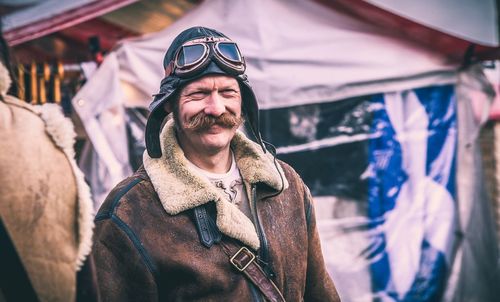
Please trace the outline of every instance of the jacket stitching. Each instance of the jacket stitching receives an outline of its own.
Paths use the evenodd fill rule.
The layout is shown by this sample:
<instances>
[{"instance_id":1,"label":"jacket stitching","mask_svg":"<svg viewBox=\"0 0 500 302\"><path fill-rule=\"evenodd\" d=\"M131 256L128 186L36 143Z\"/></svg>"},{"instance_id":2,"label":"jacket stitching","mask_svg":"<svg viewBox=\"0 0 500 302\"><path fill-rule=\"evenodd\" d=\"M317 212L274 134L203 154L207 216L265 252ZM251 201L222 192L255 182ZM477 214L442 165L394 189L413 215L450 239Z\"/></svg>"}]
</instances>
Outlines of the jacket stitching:
<instances>
[{"instance_id":1,"label":"jacket stitching","mask_svg":"<svg viewBox=\"0 0 500 302\"><path fill-rule=\"evenodd\" d=\"M103 213L98 214L95 218L96 222L104 219L111 218L113 213L121 200L122 197L133 187L137 184L143 180L140 178L136 178L129 184L124 188L118 192L113 201L112 205L108 211Z\"/></svg>"},{"instance_id":2,"label":"jacket stitching","mask_svg":"<svg viewBox=\"0 0 500 302\"><path fill-rule=\"evenodd\" d=\"M110 219L117 224L119 228L123 230L131 241L140 254L148 269L152 274L155 278L156 282L157 273L157 269L151 258L146 250L133 230L122 220L116 215L112 214Z\"/></svg>"},{"instance_id":3,"label":"jacket stitching","mask_svg":"<svg viewBox=\"0 0 500 302\"><path fill-rule=\"evenodd\" d=\"M138 251L141 258L150 272L155 278L155 282L157 282L157 270L156 266L152 260L150 256L133 230L122 220L114 213L120 202L123 196L135 186L143 180L142 178L136 178L134 180L121 190L118 193L113 200L112 205L108 211L97 215L95 219L96 222L101 220L110 219L117 224L117 225L127 236L132 242L134 246Z\"/></svg>"},{"instance_id":4,"label":"jacket stitching","mask_svg":"<svg viewBox=\"0 0 500 302\"><path fill-rule=\"evenodd\" d=\"M106 219L110 218L111 216L109 212L105 212L107 213L103 213L96 215L95 220L94 218L95 222L96 222Z\"/></svg>"},{"instance_id":5,"label":"jacket stitching","mask_svg":"<svg viewBox=\"0 0 500 302\"><path fill-rule=\"evenodd\" d=\"M115 210L121 200L122 197L131 189L140 182L143 180L139 178L137 178L135 179L123 189L119 192L119 193L115 198L111 207L110 212L115 212Z\"/></svg>"},{"instance_id":6,"label":"jacket stitching","mask_svg":"<svg viewBox=\"0 0 500 302\"><path fill-rule=\"evenodd\" d=\"M307 202L306 215L306 221L308 227L310 224L311 212L312 206L311 202Z\"/></svg>"},{"instance_id":7,"label":"jacket stitching","mask_svg":"<svg viewBox=\"0 0 500 302\"><path fill-rule=\"evenodd\" d=\"M309 228L311 216L312 204L308 197L307 192L305 186L304 185L304 200L306 220L306 223L308 230Z\"/></svg>"}]
</instances>

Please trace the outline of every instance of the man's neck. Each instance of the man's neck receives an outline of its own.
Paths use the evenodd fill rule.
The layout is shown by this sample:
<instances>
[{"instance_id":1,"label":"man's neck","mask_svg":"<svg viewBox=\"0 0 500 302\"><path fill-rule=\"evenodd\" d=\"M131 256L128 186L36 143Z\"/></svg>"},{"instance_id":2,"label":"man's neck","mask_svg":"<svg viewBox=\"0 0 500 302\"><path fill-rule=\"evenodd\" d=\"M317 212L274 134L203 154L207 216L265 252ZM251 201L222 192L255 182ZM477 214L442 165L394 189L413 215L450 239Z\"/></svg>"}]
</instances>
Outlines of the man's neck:
<instances>
[{"instance_id":1,"label":"man's neck","mask_svg":"<svg viewBox=\"0 0 500 302\"><path fill-rule=\"evenodd\" d=\"M199 168L209 172L214 173L222 174L228 172L231 167L232 161L231 150L228 146L228 148L220 151L220 152L213 154L204 154L202 157L195 154L185 153L185 155L188 160Z\"/></svg>"}]
</instances>

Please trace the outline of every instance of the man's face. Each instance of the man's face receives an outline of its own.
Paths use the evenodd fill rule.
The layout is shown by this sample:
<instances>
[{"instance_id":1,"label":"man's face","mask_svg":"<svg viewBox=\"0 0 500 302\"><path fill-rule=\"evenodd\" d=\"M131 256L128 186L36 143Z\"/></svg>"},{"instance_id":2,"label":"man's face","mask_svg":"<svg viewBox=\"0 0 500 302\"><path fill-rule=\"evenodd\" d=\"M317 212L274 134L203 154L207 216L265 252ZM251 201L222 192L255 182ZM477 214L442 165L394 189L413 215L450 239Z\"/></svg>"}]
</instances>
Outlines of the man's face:
<instances>
[{"instance_id":1,"label":"man's face","mask_svg":"<svg viewBox=\"0 0 500 302\"><path fill-rule=\"evenodd\" d=\"M229 147L229 145L237 129L241 124L243 120L241 115L242 101L238 83L234 78L222 75L210 75L202 78L186 85L181 91L177 105L172 108L166 104L166 110L169 111L173 110L179 142L182 148L186 153L203 155L208 154L213 155Z\"/></svg>"}]
</instances>

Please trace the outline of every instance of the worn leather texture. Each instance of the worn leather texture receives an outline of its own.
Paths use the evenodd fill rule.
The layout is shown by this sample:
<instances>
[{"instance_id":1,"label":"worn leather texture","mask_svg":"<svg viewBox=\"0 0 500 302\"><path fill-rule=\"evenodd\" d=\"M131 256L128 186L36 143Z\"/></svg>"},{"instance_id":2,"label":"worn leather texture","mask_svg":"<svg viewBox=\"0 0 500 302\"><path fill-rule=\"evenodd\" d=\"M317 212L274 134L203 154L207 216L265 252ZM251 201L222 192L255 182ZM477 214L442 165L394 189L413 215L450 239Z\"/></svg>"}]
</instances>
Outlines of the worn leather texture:
<instances>
[{"instance_id":1,"label":"worn leather texture","mask_svg":"<svg viewBox=\"0 0 500 302\"><path fill-rule=\"evenodd\" d=\"M239 245L232 240L228 240L220 243L230 262L240 273L245 275L248 279L251 282L256 286L267 300L271 302L285 302L284 298L272 279L272 276L267 275L260 266L259 256L254 253L245 247Z\"/></svg>"},{"instance_id":2,"label":"worn leather texture","mask_svg":"<svg viewBox=\"0 0 500 302\"><path fill-rule=\"evenodd\" d=\"M232 266L219 243L207 247L201 243L191 208L175 214L167 214L145 170L141 167L133 176L120 183L110 194L102 206L96 218L95 240L92 255L96 265L101 297L105 301L253 301L248 280ZM280 163L289 184L288 188L276 197L265 197L275 190L262 183L257 183L257 211L269 244L270 264L275 274L274 281L287 301L339 301L335 287L325 268L309 192L296 172L286 164ZM212 201L207 204L215 209Z\"/></svg>"}]
</instances>

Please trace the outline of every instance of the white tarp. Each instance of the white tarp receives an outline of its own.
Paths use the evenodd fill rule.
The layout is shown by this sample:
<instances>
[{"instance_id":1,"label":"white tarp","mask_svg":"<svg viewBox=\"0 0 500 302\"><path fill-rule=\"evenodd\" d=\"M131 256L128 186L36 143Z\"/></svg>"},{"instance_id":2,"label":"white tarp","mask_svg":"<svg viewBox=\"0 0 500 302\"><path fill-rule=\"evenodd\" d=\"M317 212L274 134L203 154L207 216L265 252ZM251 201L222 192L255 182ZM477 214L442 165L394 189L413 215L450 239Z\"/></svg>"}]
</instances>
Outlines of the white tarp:
<instances>
[{"instance_id":1,"label":"white tarp","mask_svg":"<svg viewBox=\"0 0 500 302\"><path fill-rule=\"evenodd\" d=\"M362 163L359 170L353 164L351 171L343 173L346 180L330 181L350 187L343 192L337 188L332 188L329 193L323 190L323 195L332 195L316 200L323 217L318 222L328 269L336 278L343 297L350 301L435 301L442 295L448 270L453 264L454 247L459 244L456 235L459 231L455 182L456 143L457 139L456 100L453 85L443 85L375 95L363 98L363 122L340 124L344 132L353 134L366 132L372 134L361 141L344 143L344 148L351 148L351 152L339 152L340 145L330 147L332 153L329 157L351 162L355 160ZM354 108L345 112L345 116L359 115L358 111ZM325 209L323 203L332 203L329 209ZM366 193L355 196L353 190ZM329 165L328 170L335 169L337 165ZM344 209L356 207L356 211ZM353 153L359 154L353 158Z\"/></svg>"},{"instance_id":2,"label":"white tarp","mask_svg":"<svg viewBox=\"0 0 500 302\"><path fill-rule=\"evenodd\" d=\"M500 279L498 242L495 231L492 206L486 193L479 142L478 140L480 128L487 118L487 110L476 109L482 107L478 103L488 107L496 93L478 66L460 74L456 88L458 131L457 158L458 158L456 183L458 198L460 231L457 235L461 241L455 257L455 263L449 277L448 287L444 297L444 301L496 301L500 295Z\"/></svg>"},{"instance_id":3,"label":"white tarp","mask_svg":"<svg viewBox=\"0 0 500 302\"><path fill-rule=\"evenodd\" d=\"M487 111L475 111L471 104L486 108L493 97L491 87L476 65L472 70L461 73L460 80L456 85L432 86L390 93L378 94L322 105L316 116L316 130L315 141L331 141L335 144L322 144L320 149L298 150L285 154L283 159L299 170L315 196L319 227L326 263L337 284L342 297L349 301L365 302L374 301L494 301L499 292L495 284L499 283L498 249L491 207L485 192L477 139L480 127L487 117ZM288 109L274 112L274 125L286 123L277 116L286 115ZM293 142L294 135L278 141L278 149L288 150L293 148L282 146L283 142ZM306 109L302 108L301 119L311 119L311 110ZM343 119L324 120L340 112ZM274 134L272 141L287 134L283 132Z\"/></svg>"},{"instance_id":4,"label":"white tarp","mask_svg":"<svg viewBox=\"0 0 500 302\"><path fill-rule=\"evenodd\" d=\"M496 0L442 0L438 1L430 0L422 0L418 1L410 0L364 0L364 1L388 11L404 17L433 29L459 37L471 42L497 47L499 43L498 13ZM456 20L464 20L460 23Z\"/></svg>"},{"instance_id":5,"label":"white tarp","mask_svg":"<svg viewBox=\"0 0 500 302\"><path fill-rule=\"evenodd\" d=\"M142 100L146 105L150 100L149 95L156 92L163 73L162 60L166 49L177 34L188 27L200 25L217 29L237 41L248 63L248 75L259 97L261 108L270 108L288 106L305 102L319 102L381 91L391 91L446 82L454 75L455 66L447 64L446 59L417 48L414 44L406 43L381 32L370 25L349 17L309 0L207 0L185 16L161 32L125 42L116 50L122 80L132 83L147 96ZM124 100L125 104L137 102L136 96Z\"/></svg>"}]
</instances>

